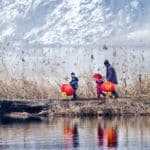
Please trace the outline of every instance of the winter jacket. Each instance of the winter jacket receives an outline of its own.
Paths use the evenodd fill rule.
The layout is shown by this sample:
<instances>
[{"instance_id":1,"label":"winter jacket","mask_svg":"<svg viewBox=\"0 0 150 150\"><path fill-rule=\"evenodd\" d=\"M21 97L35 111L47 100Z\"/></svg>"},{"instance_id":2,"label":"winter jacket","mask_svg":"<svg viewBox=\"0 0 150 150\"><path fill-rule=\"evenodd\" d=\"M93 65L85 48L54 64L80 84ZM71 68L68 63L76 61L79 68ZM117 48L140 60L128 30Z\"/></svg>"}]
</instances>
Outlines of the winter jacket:
<instances>
[{"instance_id":1,"label":"winter jacket","mask_svg":"<svg viewBox=\"0 0 150 150\"><path fill-rule=\"evenodd\" d=\"M107 65L106 74L106 79L111 82L115 84L118 84L116 72L114 68L110 65L108 67Z\"/></svg>"},{"instance_id":2,"label":"winter jacket","mask_svg":"<svg viewBox=\"0 0 150 150\"><path fill-rule=\"evenodd\" d=\"M100 79L96 79L96 86L97 88L101 88L101 86L104 82L104 79L102 78Z\"/></svg>"},{"instance_id":3,"label":"winter jacket","mask_svg":"<svg viewBox=\"0 0 150 150\"><path fill-rule=\"evenodd\" d=\"M96 79L96 87L97 95L100 95L102 92L101 86L104 82L104 79L102 78L100 79Z\"/></svg>"},{"instance_id":4,"label":"winter jacket","mask_svg":"<svg viewBox=\"0 0 150 150\"><path fill-rule=\"evenodd\" d=\"M77 77L72 77L72 81L71 79L70 84L74 89L77 89L78 87L78 81L79 81Z\"/></svg>"}]
</instances>

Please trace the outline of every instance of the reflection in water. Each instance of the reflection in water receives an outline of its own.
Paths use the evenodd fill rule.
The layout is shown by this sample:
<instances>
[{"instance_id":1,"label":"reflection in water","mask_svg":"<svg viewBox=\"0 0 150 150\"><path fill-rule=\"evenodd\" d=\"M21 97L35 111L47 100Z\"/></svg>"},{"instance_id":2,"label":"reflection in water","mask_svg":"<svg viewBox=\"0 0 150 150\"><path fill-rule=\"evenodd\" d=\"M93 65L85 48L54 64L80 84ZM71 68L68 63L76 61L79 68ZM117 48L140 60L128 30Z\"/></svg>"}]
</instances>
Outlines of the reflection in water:
<instances>
[{"instance_id":1,"label":"reflection in water","mask_svg":"<svg viewBox=\"0 0 150 150\"><path fill-rule=\"evenodd\" d=\"M111 148L115 148L117 147L118 139L117 126L113 127L112 125L107 126L107 121L106 123L104 119L103 128L102 126L99 122L98 126L98 130L97 128L98 136L98 144L100 148L101 146L101 148L106 146Z\"/></svg>"},{"instance_id":2,"label":"reflection in water","mask_svg":"<svg viewBox=\"0 0 150 150\"><path fill-rule=\"evenodd\" d=\"M64 136L64 142L65 148L78 147L79 145L79 138L78 129L78 125L76 123L72 125L71 125L69 121L65 121L67 122L64 122L63 132Z\"/></svg>"},{"instance_id":3,"label":"reflection in water","mask_svg":"<svg viewBox=\"0 0 150 150\"><path fill-rule=\"evenodd\" d=\"M98 130L98 139L99 143L98 144L99 146L103 146L104 142L104 130L99 123Z\"/></svg>"},{"instance_id":4,"label":"reflection in water","mask_svg":"<svg viewBox=\"0 0 150 150\"><path fill-rule=\"evenodd\" d=\"M136 149L149 150L150 148L150 141L149 143L150 135L150 118L143 117L123 118L116 118L108 119L99 117L99 118L57 118L50 118L48 122L40 123L34 122L35 123L30 122L25 124L23 123L3 124L0 124L0 149L11 150L47 150L51 149L58 150L91 150L124 150L130 149L132 150Z\"/></svg>"},{"instance_id":5,"label":"reflection in water","mask_svg":"<svg viewBox=\"0 0 150 150\"><path fill-rule=\"evenodd\" d=\"M106 129L107 142L107 146L110 147L115 147L113 148L117 147L117 133L116 128L111 128L113 127Z\"/></svg>"},{"instance_id":6,"label":"reflection in water","mask_svg":"<svg viewBox=\"0 0 150 150\"><path fill-rule=\"evenodd\" d=\"M73 146L76 147L80 146L79 145L79 140L78 127L76 123L74 126L73 142Z\"/></svg>"}]
</instances>

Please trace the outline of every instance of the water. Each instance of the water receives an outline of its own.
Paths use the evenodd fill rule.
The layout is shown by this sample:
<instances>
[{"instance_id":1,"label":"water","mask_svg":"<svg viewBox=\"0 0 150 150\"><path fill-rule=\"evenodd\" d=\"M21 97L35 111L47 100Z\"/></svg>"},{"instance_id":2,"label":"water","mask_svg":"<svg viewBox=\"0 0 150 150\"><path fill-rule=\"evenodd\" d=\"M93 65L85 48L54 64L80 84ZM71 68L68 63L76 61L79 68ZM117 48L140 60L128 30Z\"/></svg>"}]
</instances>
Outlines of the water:
<instances>
[{"instance_id":1,"label":"water","mask_svg":"<svg viewBox=\"0 0 150 150\"><path fill-rule=\"evenodd\" d=\"M149 143L150 135L150 118L146 117L108 118L99 118L52 118L45 122L39 122L17 123L12 123L7 124L1 123L0 128L0 150L51 150L49 149L55 150L59 150L63 149L70 150L130 150L150 150L150 141Z\"/></svg>"}]
</instances>

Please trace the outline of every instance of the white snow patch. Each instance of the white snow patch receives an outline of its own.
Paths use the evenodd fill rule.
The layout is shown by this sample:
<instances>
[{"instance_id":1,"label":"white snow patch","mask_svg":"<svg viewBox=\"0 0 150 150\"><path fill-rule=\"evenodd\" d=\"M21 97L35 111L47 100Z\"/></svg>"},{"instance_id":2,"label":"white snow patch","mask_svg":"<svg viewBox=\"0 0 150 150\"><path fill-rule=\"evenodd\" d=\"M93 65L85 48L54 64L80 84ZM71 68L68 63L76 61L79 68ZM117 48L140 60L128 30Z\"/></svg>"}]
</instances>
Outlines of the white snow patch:
<instances>
[{"instance_id":1,"label":"white snow patch","mask_svg":"<svg viewBox=\"0 0 150 150\"><path fill-rule=\"evenodd\" d=\"M144 27L146 28L138 29L137 30L132 32L128 34L128 39L133 40L138 42L143 41L146 43L150 42L150 31L149 27Z\"/></svg>"},{"instance_id":2,"label":"white snow patch","mask_svg":"<svg viewBox=\"0 0 150 150\"><path fill-rule=\"evenodd\" d=\"M14 27L8 27L6 30L2 31L0 35L1 35L0 38L3 38L7 36L8 38L8 36L12 36L12 34L13 34L15 30Z\"/></svg>"},{"instance_id":3,"label":"white snow patch","mask_svg":"<svg viewBox=\"0 0 150 150\"><path fill-rule=\"evenodd\" d=\"M130 4L134 9L138 9L137 8L139 4L139 1L135 0L130 3Z\"/></svg>"}]
</instances>

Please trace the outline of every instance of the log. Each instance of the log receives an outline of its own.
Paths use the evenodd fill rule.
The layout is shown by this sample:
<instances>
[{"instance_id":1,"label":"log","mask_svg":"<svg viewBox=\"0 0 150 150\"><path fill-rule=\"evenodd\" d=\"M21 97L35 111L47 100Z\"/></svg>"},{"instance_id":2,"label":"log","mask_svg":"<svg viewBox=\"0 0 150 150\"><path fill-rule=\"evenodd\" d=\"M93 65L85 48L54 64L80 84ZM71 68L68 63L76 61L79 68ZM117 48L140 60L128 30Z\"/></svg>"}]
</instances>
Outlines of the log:
<instances>
[{"instance_id":1,"label":"log","mask_svg":"<svg viewBox=\"0 0 150 150\"><path fill-rule=\"evenodd\" d=\"M23 112L34 113L38 113L42 111L43 110L44 110L48 109L48 105L47 107L46 103L35 102L29 101L25 102L27 101L19 101L5 100L1 100L0 103L0 113L3 114L13 112Z\"/></svg>"}]
</instances>

